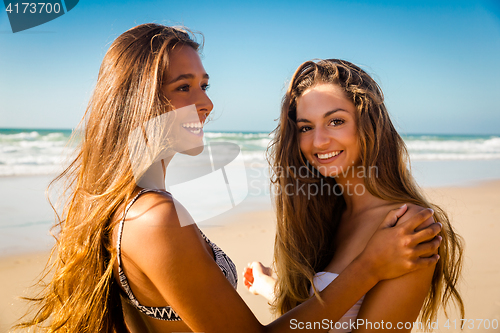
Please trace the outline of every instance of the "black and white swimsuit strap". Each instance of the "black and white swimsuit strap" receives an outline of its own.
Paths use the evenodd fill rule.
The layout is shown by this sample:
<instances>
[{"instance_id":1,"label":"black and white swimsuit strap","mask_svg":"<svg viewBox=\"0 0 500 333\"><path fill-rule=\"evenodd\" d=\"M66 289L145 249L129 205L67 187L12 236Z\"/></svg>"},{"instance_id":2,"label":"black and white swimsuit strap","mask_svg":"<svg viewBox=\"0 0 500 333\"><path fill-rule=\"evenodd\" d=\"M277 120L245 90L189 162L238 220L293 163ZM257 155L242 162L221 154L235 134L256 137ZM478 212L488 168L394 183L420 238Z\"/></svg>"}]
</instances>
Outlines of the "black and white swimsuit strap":
<instances>
[{"instance_id":1,"label":"black and white swimsuit strap","mask_svg":"<svg viewBox=\"0 0 500 333\"><path fill-rule=\"evenodd\" d=\"M126 207L123 217L119 225L117 241L117 254L119 279L124 291L127 295L129 303L141 312L150 317L161 320L172 321L178 321L182 320L170 306L162 307L152 307L141 305L134 295L131 289L122 267L121 252L121 241L124 223L128 211L142 193L151 192L166 193L170 195L168 191L153 189L143 189L136 195ZM216 263L230 283L236 290L237 282L237 274L235 265L229 257L215 244L208 239L201 230L198 229L200 232L204 240L209 244L213 251Z\"/></svg>"}]
</instances>

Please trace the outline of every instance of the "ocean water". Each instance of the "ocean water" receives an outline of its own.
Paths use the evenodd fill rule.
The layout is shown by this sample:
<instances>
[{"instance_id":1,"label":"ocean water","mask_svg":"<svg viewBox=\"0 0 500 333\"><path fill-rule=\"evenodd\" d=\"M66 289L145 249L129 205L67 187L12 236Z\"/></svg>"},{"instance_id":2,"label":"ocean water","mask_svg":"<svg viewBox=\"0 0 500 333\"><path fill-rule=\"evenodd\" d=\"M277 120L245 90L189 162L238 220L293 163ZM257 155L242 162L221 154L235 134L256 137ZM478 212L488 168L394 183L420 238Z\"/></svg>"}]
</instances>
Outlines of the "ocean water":
<instances>
[{"instance_id":1,"label":"ocean water","mask_svg":"<svg viewBox=\"0 0 500 333\"><path fill-rule=\"evenodd\" d=\"M500 172L498 167L500 159L500 135L429 135L409 135L403 137L409 150L412 166L415 170L417 179L424 186L458 185L464 182L495 178L500 178ZM0 129L0 177L16 176L53 175L62 170L63 166L67 164L79 140L68 143L72 130L22 129ZM268 164L265 157L266 150L271 140L270 134L263 132L206 132L205 137L206 143L221 142L231 142L237 144L241 149L247 167L258 168L266 168ZM446 169L443 175L442 170Z\"/></svg>"},{"instance_id":2,"label":"ocean water","mask_svg":"<svg viewBox=\"0 0 500 333\"><path fill-rule=\"evenodd\" d=\"M0 129L0 255L38 250L48 248L54 242L48 232L54 220L54 214L47 200L44 192L51 179L68 164L79 140L69 142L72 130L22 129ZM410 153L412 171L418 183L424 187L453 186L466 186L490 179L500 179L500 135L410 135L403 137ZM259 132L205 132L206 144L229 142L236 144L241 150L247 182L238 188L231 188L233 197L236 191L247 191L244 205L239 205L236 209L254 209L263 205L270 206L270 199L267 162L265 156L266 150L271 140L269 133ZM195 205L188 210L194 216L209 209L224 211L223 200L217 195L206 195L202 200L205 205ZM167 172L167 177L171 169L184 170L190 160L174 159ZM216 218L201 221L200 225L216 225ZM226 176L231 174L231 168L226 168Z\"/></svg>"},{"instance_id":3,"label":"ocean water","mask_svg":"<svg viewBox=\"0 0 500 333\"><path fill-rule=\"evenodd\" d=\"M72 147L67 145L72 132L71 130L24 129L0 129L0 176L15 176L50 175L60 171L65 160L70 153Z\"/></svg>"}]
</instances>

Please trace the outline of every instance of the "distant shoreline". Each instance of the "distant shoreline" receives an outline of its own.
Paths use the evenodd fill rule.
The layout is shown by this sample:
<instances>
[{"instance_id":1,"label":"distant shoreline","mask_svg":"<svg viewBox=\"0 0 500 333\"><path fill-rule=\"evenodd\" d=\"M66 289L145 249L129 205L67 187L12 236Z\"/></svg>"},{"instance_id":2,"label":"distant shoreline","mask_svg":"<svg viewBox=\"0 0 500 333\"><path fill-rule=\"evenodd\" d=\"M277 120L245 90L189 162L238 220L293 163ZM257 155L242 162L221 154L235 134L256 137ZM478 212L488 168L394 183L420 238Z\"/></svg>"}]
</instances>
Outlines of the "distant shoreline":
<instances>
[{"instance_id":1,"label":"distant shoreline","mask_svg":"<svg viewBox=\"0 0 500 333\"><path fill-rule=\"evenodd\" d=\"M496 134L486 133L487 134L482 134L466 133L468 134L460 133L402 133L400 130L399 133L403 138L407 137L416 136L431 136L454 137L483 137L496 136L500 137L500 133ZM5 131L19 131L19 133L24 132L42 131L46 132L51 131L72 132L76 129L64 128L35 128L27 127L29 128L13 127L0 127L0 132ZM268 131L256 130L252 131L248 130L207 130L206 133L235 133L250 134L254 133L265 134L270 134L272 130Z\"/></svg>"}]
</instances>

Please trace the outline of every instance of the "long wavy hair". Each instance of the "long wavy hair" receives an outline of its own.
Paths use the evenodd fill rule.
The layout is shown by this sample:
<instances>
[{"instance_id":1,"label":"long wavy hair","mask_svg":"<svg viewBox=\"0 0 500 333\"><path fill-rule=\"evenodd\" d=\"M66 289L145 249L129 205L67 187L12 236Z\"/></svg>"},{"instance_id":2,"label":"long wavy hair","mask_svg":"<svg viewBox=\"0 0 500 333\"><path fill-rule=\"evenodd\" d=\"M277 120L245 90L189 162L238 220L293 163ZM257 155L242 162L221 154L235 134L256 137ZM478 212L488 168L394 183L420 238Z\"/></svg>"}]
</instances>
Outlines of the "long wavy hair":
<instances>
[{"instance_id":1,"label":"long wavy hair","mask_svg":"<svg viewBox=\"0 0 500 333\"><path fill-rule=\"evenodd\" d=\"M380 87L367 73L357 66L344 60L329 59L315 62L307 61L298 68L293 76L282 102L281 115L268 154L271 167L271 183L277 214L277 229L274 251L274 264L278 278L275 290L275 300L272 305L275 314L282 315L310 297L309 292L315 273L324 269L332 258L335 247L334 241L341 215L346 206L342 196L330 191L318 190L335 186L335 179L323 176L306 161L300 150L296 120L297 114L297 101L307 89L319 84L332 84L340 87L355 106L362 170L377 170L378 172L367 172L364 180L367 190L374 196L394 203L411 203L434 210L434 220L443 224L442 234L443 239L439 249L440 260L436 264L431 287L424 302L420 317L423 322L434 319L441 303L445 311L450 300L454 301L463 318L464 308L462 299L456 287L462 267L463 241L454 231L447 215L442 209L427 200L411 175L409 168L409 156L404 142L391 123ZM303 186L315 189L315 196L302 190ZM314 290L316 296L321 300L318 292Z\"/></svg>"},{"instance_id":2,"label":"long wavy hair","mask_svg":"<svg viewBox=\"0 0 500 333\"><path fill-rule=\"evenodd\" d=\"M16 328L29 328L49 332L127 332L124 324L118 286L113 276L113 267L117 258L116 250L111 240L115 223L111 223L111 218L120 205L129 201L136 187L127 148L129 133L145 122L170 110L172 106L162 92L162 84L168 75L169 53L176 47L187 45L198 51L199 45L188 31L182 29L153 24L143 24L126 31L113 42L106 54L101 65L96 86L82 121L78 127L83 127L81 140L76 157L65 171L50 183L49 190L56 182L63 181L62 213L58 214L56 208L51 204L56 214L56 243L39 284L43 287L37 297L29 298L34 314L30 311Z\"/></svg>"}]
</instances>

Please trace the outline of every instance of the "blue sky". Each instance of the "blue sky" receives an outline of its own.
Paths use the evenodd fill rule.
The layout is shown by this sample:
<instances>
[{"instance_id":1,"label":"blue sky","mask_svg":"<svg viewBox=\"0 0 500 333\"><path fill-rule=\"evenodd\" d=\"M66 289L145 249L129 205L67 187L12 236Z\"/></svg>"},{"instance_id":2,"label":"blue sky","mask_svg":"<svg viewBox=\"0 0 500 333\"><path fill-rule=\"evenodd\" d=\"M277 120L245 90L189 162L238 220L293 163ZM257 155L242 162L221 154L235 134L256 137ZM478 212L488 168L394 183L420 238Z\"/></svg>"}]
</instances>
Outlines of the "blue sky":
<instances>
[{"instance_id":1,"label":"blue sky","mask_svg":"<svg viewBox=\"0 0 500 333\"><path fill-rule=\"evenodd\" d=\"M404 133L469 134L500 134L500 5L498 0L467 1L251 1L236 3L217 1L99 1L81 0L74 9L53 21L13 35L5 11L0 12L0 127L43 128L74 128L81 119L96 80L100 63L109 45L119 34L138 24L152 22L170 25L184 25L192 30L202 32L206 40L202 59L211 78L209 94L214 103L214 121L207 126L207 130L269 131L274 128L285 86L296 68L304 61L315 58L343 58L359 65L372 74L382 87L391 116L399 131Z\"/></svg>"}]
</instances>

